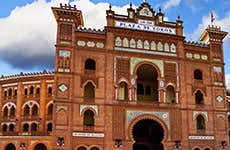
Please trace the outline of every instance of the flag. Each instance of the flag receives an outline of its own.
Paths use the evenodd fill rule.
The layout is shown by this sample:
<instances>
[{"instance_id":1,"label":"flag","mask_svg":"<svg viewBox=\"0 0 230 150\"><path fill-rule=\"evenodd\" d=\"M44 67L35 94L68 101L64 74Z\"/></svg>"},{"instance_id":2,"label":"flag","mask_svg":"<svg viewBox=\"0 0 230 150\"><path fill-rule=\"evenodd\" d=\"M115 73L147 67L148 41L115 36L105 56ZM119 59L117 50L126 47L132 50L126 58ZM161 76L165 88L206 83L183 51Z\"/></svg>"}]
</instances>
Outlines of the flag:
<instances>
[{"instance_id":1,"label":"flag","mask_svg":"<svg viewBox=\"0 0 230 150\"><path fill-rule=\"evenodd\" d=\"M211 23L213 23L215 19L215 17L213 11L211 11Z\"/></svg>"}]
</instances>

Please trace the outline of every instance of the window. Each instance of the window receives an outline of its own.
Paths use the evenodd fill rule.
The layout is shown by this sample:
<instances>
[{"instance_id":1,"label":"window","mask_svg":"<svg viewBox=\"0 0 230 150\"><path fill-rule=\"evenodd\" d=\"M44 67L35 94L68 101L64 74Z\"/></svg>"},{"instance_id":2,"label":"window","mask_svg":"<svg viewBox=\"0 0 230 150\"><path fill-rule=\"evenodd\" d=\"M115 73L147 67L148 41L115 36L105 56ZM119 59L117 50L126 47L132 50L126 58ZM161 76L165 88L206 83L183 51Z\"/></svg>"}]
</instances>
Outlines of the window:
<instances>
[{"instance_id":1,"label":"window","mask_svg":"<svg viewBox=\"0 0 230 150\"><path fill-rule=\"evenodd\" d=\"M28 89L26 87L24 90L24 95L28 95Z\"/></svg>"},{"instance_id":2,"label":"window","mask_svg":"<svg viewBox=\"0 0 230 150\"><path fill-rule=\"evenodd\" d=\"M7 91L4 91L4 97L7 97Z\"/></svg>"},{"instance_id":3,"label":"window","mask_svg":"<svg viewBox=\"0 0 230 150\"><path fill-rule=\"evenodd\" d=\"M142 84L138 83L137 86L137 94L140 95L144 95L144 88Z\"/></svg>"},{"instance_id":4,"label":"window","mask_svg":"<svg viewBox=\"0 0 230 150\"><path fill-rule=\"evenodd\" d=\"M7 131L7 126L8 125L4 124L2 126L2 131L5 132Z\"/></svg>"},{"instance_id":5,"label":"window","mask_svg":"<svg viewBox=\"0 0 230 150\"><path fill-rule=\"evenodd\" d=\"M118 99L121 100L127 100L128 98L128 87L127 83L123 82L122 81L119 85L119 90Z\"/></svg>"},{"instance_id":6,"label":"window","mask_svg":"<svg viewBox=\"0 0 230 150\"><path fill-rule=\"evenodd\" d=\"M38 127L36 123L32 123L31 126L31 130L32 132L36 132L38 129Z\"/></svg>"},{"instance_id":7,"label":"window","mask_svg":"<svg viewBox=\"0 0 230 150\"><path fill-rule=\"evenodd\" d=\"M167 85L166 92L166 101L169 103L175 103L175 91L173 86L169 85L168 87Z\"/></svg>"},{"instance_id":8,"label":"window","mask_svg":"<svg viewBox=\"0 0 230 150\"><path fill-rule=\"evenodd\" d=\"M36 90L36 95L40 95L40 88L38 86Z\"/></svg>"},{"instance_id":9,"label":"window","mask_svg":"<svg viewBox=\"0 0 230 150\"><path fill-rule=\"evenodd\" d=\"M89 82L85 85L84 90L84 97L87 98L94 98L95 96L95 90L93 84L90 82Z\"/></svg>"},{"instance_id":10,"label":"window","mask_svg":"<svg viewBox=\"0 0 230 150\"><path fill-rule=\"evenodd\" d=\"M48 94L52 94L52 87L48 87Z\"/></svg>"},{"instance_id":11,"label":"window","mask_svg":"<svg viewBox=\"0 0 230 150\"><path fill-rule=\"evenodd\" d=\"M194 79L197 80L202 80L202 72L198 69L197 68L194 72Z\"/></svg>"},{"instance_id":12,"label":"window","mask_svg":"<svg viewBox=\"0 0 230 150\"><path fill-rule=\"evenodd\" d=\"M130 47L132 48L136 48L136 41L133 39L131 39L130 42Z\"/></svg>"},{"instance_id":13,"label":"window","mask_svg":"<svg viewBox=\"0 0 230 150\"><path fill-rule=\"evenodd\" d=\"M164 51L170 52L169 51L169 47L168 43L165 43L164 46Z\"/></svg>"},{"instance_id":14,"label":"window","mask_svg":"<svg viewBox=\"0 0 230 150\"><path fill-rule=\"evenodd\" d=\"M205 124L205 120L203 116L202 115L198 115L197 118L197 130L205 130L206 129Z\"/></svg>"},{"instance_id":15,"label":"window","mask_svg":"<svg viewBox=\"0 0 230 150\"><path fill-rule=\"evenodd\" d=\"M170 48L171 52L175 53L176 52L176 48L175 44L171 44Z\"/></svg>"},{"instance_id":16,"label":"window","mask_svg":"<svg viewBox=\"0 0 230 150\"><path fill-rule=\"evenodd\" d=\"M92 59L87 59L85 62L85 69L88 70L96 70L96 62Z\"/></svg>"},{"instance_id":17,"label":"window","mask_svg":"<svg viewBox=\"0 0 230 150\"><path fill-rule=\"evenodd\" d=\"M9 91L8 96L12 96L12 89L10 87Z\"/></svg>"},{"instance_id":18,"label":"window","mask_svg":"<svg viewBox=\"0 0 230 150\"><path fill-rule=\"evenodd\" d=\"M3 111L3 117L8 117L8 108L6 106Z\"/></svg>"},{"instance_id":19,"label":"window","mask_svg":"<svg viewBox=\"0 0 230 150\"><path fill-rule=\"evenodd\" d=\"M32 114L33 116L37 116L38 114L38 106L36 105L35 104L32 108Z\"/></svg>"},{"instance_id":20,"label":"window","mask_svg":"<svg viewBox=\"0 0 230 150\"><path fill-rule=\"evenodd\" d=\"M149 43L146 39L144 42L144 49L149 49L150 48Z\"/></svg>"},{"instance_id":21,"label":"window","mask_svg":"<svg viewBox=\"0 0 230 150\"><path fill-rule=\"evenodd\" d=\"M52 123L48 123L47 126L47 131L50 132L51 132L53 127Z\"/></svg>"},{"instance_id":22,"label":"window","mask_svg":"<svg viewBox=\"0 0 230 150\"><path fill-rule=\"evenodd\" d=\"M50 104L48 107L48 115L52 115L53 113L53 104Z\"/></svg>"},{"instance_id":23,"label":"window","mask_svg":"<svg viewBox=\"0 0 230 150\"><path fill-rule=\"evenodd\" d=\"M153 40L151 43L151 50L156 50L156 44Z\"/></svg>"},{"instance_id":24,"label":"window","mask_svg":"<svg viewBox=\"0 0 230 150\"><path fill-rule=\"evenodd\" d=\"M159 42L157 47L159 48L156 48L160 51L163 51L163 46L161 42Z\"/></svg>"},{"instance_id":25,"label":"window","mask_svg":"<svg viewBox=\"0 0 230 150\"><path fill-rule=\"evenodd\" d=\"M30 114L30 108L27 104L24 108L24 116L29 116Z\"/></svg>"},{"instance_id":26,"label":"window","mask_svg":"<svg viewBox=\"0 0 230 150\"><path fill-rule=\"evenodd\" d=\"M202 94L200 90L198 90L195 95L195 100L196 104L204 104L203 94Z\"/></svg>"},{"instance_id":27,"label":"window","mask_svg":"<svg viewBox=\"0 0 230 150\"><path fill-rule=\"evenodd\" d=\"M29 130L29 125L30 124L26 123L24 124L23 125L23 132L28 132Z\"/></svg>"},{"instance_id":28,"label":"window","mask_svg":"<svg viewBox=\"0 0 230 150\"><path fill-rule=\"evenodd\" d=\"M33 95L34 91L34 87L32 85L30 88L30 93L28 94Z\"/></svg>"},{"instance_id":29,"label":"window","mask_svg":"<svg viewBox=\"0 0 230 150\"><path fill-rule=\"evenodd\" d=\"M149 96L151 95L151 88L148 84L146 87L146 95Z\"/></svg>"},{"instance_id":30,"label":"window","mask_svg":"<svg viewBox=\"0 0 230 150\"><path fill-rule=\"evenodd\" d=\"M90 110L86 110L84 113L84 126L94 126L94 112Z\"/></svg>"},{"instance_id":31,"label":"window","mask_svg":"<svg viewBox=\"0 0 230 150\"><path fill-rule=\"evenodd\" d=\"M121 46L122 45L121 42L121 38L119 37L117 37L115 41L115 45L117 46Z\"/></svg>"},{"instance_id":32,"label":"window","mask_svg":"<svg viewBox=\"0 0 230 150\"><path fill-rule=\"evenodd\" d=\"M139 40L137 42L137 48L142 49L143 47L142 42L143 41Z\"/></svg>"},{"instance_id":33,"label":"window","mask_svg":"<svg viewBox=\"0 0 230 150\"><path fill-rule=\"evenodd\" d=\"M129 40L126 38L124 38L123 41L123 47L128 47L129 45Z\"/></svg>"},{"instance_id":34,"label":"window","mask_svg":"<svg viewBox=\"0 0 230 150\"><path fill-rule=\"evenodd\" d=\"M14 132L15 127L14 124L10 124L9 126L9 130L10 132Z\"/></svg>"},{"instance_id":35,"label":"window","mask_svg":"<svg viewBox=\"0 0 230 150\"><path fill-rule=\"evenodd\" d=\"M15 107L13 105L10 110L10 117L14 117L15 115Z\"/></svg>"},{"instance_id":36,"label":"window","mask_svg":"<svg viewBox=\"0 0 230 150\"><path fill-rule=\"evenodd\" d=\"M17 96L17 89L15 89L14 92L14 96Z\"/></svg>"}]
</instances>

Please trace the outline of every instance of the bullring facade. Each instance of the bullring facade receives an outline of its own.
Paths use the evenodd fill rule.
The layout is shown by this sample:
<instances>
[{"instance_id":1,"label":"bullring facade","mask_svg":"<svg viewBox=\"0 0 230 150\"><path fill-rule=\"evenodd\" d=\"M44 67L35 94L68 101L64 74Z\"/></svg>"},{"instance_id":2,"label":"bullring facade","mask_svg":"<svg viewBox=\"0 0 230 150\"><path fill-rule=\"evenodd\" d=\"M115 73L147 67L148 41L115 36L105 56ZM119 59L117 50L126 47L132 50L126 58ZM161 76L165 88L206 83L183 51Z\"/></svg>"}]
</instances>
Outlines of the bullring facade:
<instances>
[{"instance_id":1,"label":"bullring facade","mask_svg":"<svg viewBox=\"0 0 230 150\"><path fill-rule=\"evenodd\" d=\"M165 21L161 10L155 12L147 2L143 2L137 9L133 9L131 4L127 11L127 15L116 14L110 6L106 13L107 26L103 30L85 29L81 11L69 5L61 5L57 8L52 8L58 26L57 31L55 73L45 72L30 74L20 74L16 76L4 77L0 78L1 92L1 142L0 149L27 149L98 150L120 149L125 150L169 150L180 149L205 150L228 149L229 141L228 108L226 94L224 74L223 46L223 40L227 33L214 26L210 26L201 34L200 42L188 42L183 35L183 23L179 16L175 22Z\"/></svg>"}]
</instances>

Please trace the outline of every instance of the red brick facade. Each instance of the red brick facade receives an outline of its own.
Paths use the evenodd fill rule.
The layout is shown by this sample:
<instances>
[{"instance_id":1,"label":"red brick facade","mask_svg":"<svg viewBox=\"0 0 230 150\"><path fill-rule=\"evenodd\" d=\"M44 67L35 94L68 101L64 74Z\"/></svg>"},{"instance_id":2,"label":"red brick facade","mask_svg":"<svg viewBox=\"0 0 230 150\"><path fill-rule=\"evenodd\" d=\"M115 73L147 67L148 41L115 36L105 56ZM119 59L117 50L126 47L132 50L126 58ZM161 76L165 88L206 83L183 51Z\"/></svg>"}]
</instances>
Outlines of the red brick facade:
<instances>
[{"instance_id":1,"label":"red brick facade","mask_svg":"<svg viewBox=\"0 0 230 150\"><path fill-rule=\"evenodd\" d=\"M46 72L40 75L23 76L15 77L1 77L1 101L0 105L2 109L1 122L2 143L0 148L6 149L7 144L12 143L18 150L25 143L25 149L35 149L36 144L43 143L48 149L77 150L132 150L172 150L176 149L201 150L211 150L228 149L229 141L228 107L227 103L224 74L224 66L222 42L227 33L216 27L210 26L202 34L199 42L186 42L183 33L183 24L179 16L175 23L164 21L164 15L161 11L155 12L148 3L143 2L136 10L131 7L127 9L128 16L116 14L111 7L106 12L107 25L103 31L81 28L84 26L82 12L74 7L67 5L62 5L58 8L52 8L58 27L57 34L55 71L54 76ZM23 133L24 110L27 101L32 110L34 104L38 105L38 118L34 120L33 109L29 115L29 132ZM16 107L16 118L11 119L8 112L8 120L4 120L4 107L9 102ZM40 97L25 97L25 86L29 87L34 84L34 92L38 84L41 88ZM8 129L3 132L3 127L5 123L9 126L11 121L16 126L13 133ZM19 90L16 98L9 98L9 88ZM52 119L49 120L48 107L51 102L54 106ZM38 123L38 132L31 131L33 122ZM49 97L49 86L52 86L53 97ZM52 123L52 132L48 132L48 123ZM18 134L8 137L4 134ZM36 133L44 135L32 135ZM30 104L31 100L35 102Z\"/></svg>"}]
</instances>

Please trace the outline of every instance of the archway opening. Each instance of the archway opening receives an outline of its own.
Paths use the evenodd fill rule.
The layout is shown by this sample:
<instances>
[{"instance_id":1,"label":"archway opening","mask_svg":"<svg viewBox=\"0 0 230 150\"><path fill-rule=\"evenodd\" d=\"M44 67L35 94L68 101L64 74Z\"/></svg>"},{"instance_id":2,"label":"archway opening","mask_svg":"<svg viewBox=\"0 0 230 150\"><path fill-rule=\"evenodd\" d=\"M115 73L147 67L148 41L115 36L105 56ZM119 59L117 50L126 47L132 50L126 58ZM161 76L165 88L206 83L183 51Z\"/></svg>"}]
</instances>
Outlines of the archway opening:
<instances>
[{"instance_id":1,"label":"archway opening","mask_svg":"<svg viewBox=\"0 0 230 150\"><path fill-rule=\"evenodd\" d=\"M11 143L7 145L5 149L6 150L16 150L16 148L14 144Z\"/></svg>"},{"instance_id":2,"label":"archway opening","mask_svg":"<svg viewBox=\"0 0 230 150\"><path fill-rule=\"evenodd\" d=\"M149 119L144 119L135 124L133 128L133 137L135 141L134 145L133 146L133 150L161 150L165 149L163 147L162 141L164 137L164 131L161 125L156 121Z\"/></svg>"},{"instance_id":3,"label":"archway opening","mask_svg":"<svg viewBox=\"0 0 230 150\"><path fill-rule=\"evenodd\" d=\"M157 81L158 75L157 71L153 66L146 64L142 64L137 70L137 99L140 100L154 101L158 101L158 79Z\"/></svg>"},{"instance_id":4,"label":"archway opening","mask_svg":"<svg viewBox=\"0 0 230 150\"><path fill-rule=\"evenodd\" d=\"M77 149L78 150L88 150L84 147L82 146Z\"/></svg>"},{"instance_id":5,"label":"archway opening","mask_svg":"<svg viewBox=\"0 0 230 150\"><path fill-rule=\"evenodd\" d=\"M47 150L46 146L44 144L40 143L36 145L34 149L35 150Z\"/></svg>"}]
</instances>

